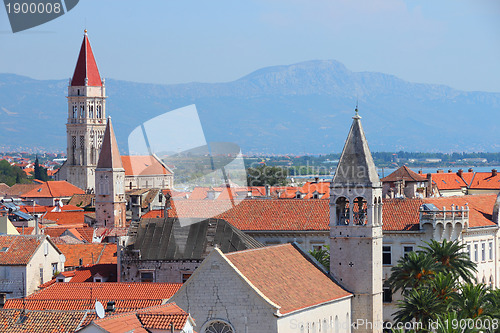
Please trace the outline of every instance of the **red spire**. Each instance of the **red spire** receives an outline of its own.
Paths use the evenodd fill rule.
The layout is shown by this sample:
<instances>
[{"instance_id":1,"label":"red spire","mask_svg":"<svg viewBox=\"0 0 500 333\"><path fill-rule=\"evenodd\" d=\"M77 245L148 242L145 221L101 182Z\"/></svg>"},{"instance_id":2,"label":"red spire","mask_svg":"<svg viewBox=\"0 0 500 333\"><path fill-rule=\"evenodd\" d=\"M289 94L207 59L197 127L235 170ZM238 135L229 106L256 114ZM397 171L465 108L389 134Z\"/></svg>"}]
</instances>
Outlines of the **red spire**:
<instances>
[{"instance_id":1,"label":"red spire","mask_svg":"<svg viewBox=\"0 0 500 333\"><path fill-rule=\"evenodd\" d=\"M82 44L76 66L71 83L71 86L102 86L101 80L96 62L94 58L92 50L87 35L87 31L85 30L84 38ZM85 84L85 80L87 77L87 84Z\"/></svg>"}]
</instances>

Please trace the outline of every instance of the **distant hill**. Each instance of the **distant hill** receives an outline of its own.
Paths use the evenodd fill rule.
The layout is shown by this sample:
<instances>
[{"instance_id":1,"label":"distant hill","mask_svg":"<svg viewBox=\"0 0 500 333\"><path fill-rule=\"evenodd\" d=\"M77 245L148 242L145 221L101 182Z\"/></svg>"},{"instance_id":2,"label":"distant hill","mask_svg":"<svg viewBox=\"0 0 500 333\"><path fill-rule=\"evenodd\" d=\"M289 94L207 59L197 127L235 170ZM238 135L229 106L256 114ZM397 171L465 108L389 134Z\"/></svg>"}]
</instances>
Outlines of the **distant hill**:
<instances>
[{"instance_id":1,"label":"distant hill","mask_svg":"<svg viewBox=\"0 0 500 333\"><path fill-rule=\"evenodd\" d=\"M446 86L410 83L391 75L371 72L352 72L339 62L331 61L311 61L285 66L277 66L260 69L235 81L224 83L194 83L170 85L147 84L107 79L107 111L112 117L121 150L126 150L127 137L131 130L143 122L170 110L195 103L208 141L229 141L240 145L244 153L321 153L340 152L347 134L357 100L370 147L374 151L487 151L500 152L499 134L500 114L500 93L458 91ZM23 146L66 149L65 126L67 115L67 80L36 80L12 74L0 74L0 102L1 146L19 147Z\"/></svg>"}]
</instances>

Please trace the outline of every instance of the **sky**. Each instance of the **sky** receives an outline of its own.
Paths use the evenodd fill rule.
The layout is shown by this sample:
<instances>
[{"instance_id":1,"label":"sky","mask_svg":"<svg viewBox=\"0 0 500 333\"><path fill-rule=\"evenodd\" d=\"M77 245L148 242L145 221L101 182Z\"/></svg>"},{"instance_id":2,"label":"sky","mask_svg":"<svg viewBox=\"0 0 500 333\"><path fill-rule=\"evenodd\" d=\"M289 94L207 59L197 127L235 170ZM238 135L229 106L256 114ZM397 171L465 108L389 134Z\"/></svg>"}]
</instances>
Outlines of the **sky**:
<instances>
[{"instance_id":1,"label":"sky","mask_svg":"<svg viewBox=\"0 0 500 333\"><path fill-rule=\"evenodd\" d=\"M57 79L68 78L72 75L83 36L83 31L86 27L102 77L139 82L168 84L192 82L222 82L235 80L262 67L291 64L303 61L333 59L341 62L352 71L371 71L391 74L412 82L444 84L460 90L500 92L500 0L411 0L273 0L253 1L227 0L221 1L165 0L132 1L128 0L81 0L76 7L57 19L23 32L12 33L5 8L0 8L0 73L13 73L39 79Z\"/></svg>"}]
</instances>

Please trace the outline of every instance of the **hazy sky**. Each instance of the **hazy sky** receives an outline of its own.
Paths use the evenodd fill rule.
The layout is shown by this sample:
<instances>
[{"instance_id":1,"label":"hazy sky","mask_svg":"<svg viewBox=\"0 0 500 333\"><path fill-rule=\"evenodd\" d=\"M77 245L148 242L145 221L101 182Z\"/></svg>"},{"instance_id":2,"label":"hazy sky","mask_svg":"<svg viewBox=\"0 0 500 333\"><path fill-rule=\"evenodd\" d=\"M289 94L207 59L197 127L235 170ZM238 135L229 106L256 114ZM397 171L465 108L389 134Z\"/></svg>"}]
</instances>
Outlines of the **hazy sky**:
<instances>
[{"instance_id":1,"label":"hazy sky","mask_svg":"<svg viewBox=\"0 0 500 333\"><path fill-rule=\"evenodd\" d=\"M445 84L458 89L500 92L500 0L412 0L303 0L224 1L158 0L139 1L119 0L80 0L79 4L67 14L41 26L14 35L11 31L5 9L0 7L0 72L15 73L39 79L54 79L69 78L73 73L85 26L88 33L102 77L133 81L157 83L210 82L231 81L265 66L290 64L313 59L336 59L354 71L377 71L395 75L408 81Z\"/></svg>"}]
</instances>

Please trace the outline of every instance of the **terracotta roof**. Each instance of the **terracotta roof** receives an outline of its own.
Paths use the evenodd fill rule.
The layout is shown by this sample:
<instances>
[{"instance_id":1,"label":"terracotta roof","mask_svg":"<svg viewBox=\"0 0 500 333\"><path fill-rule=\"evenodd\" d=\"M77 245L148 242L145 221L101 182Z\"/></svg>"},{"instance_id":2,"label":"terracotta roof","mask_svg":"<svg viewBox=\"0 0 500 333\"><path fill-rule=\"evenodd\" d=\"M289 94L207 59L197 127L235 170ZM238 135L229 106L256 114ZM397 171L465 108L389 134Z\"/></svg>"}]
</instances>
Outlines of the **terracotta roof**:
<instances>
[{"instance_id":1,"label":"terracotta roof","mask_svg":"<svg viewBox=\"0 0 500 333\"><path fill-rule=\"evenodd\" d=\"M381 179L382 182L392 182L404 180L407 182L409 181L412 182L423 182L427 180L424 176L417 173L412 170L406 166L402 166L389 175Z\"/></svg>"},{"instance_id":2,"label":"terracotta roof","mask_svg":"<svg viewBox=\"0 0 500 333\"><path fill-rule=\"evenodd\" d=\"M143 324L145 328L159 330L166 330L170 328L170 324L173 323L176 330L181 330L184 328L189 317L188 313L183 310L174 303L168 303L163 305L149 308L141 309L137 311L137 315Z\"/></svg>"},{"instance_id":3,"label":"terracotta roof","mask_svg":"<svg viewBox=\"0 0 500 333\"><path fill-rule=\"evenodd\" d=\"M226 258L259 290L272 301L281 307L280 313L285 314L297 310L349 296L352 294L343 289L308 259L305 254L300 251L291 244L280 245L236 252L225 254Z\"/></svg>"},{"instance_id":4,"label":"terracotta roof","mask_svg":"<svg viewBox=\"0 0 500 333\"><path fill-rule=\"evenodd\" d=\"M390 231L419 230L419 209L422 204L427 203L434 204L440 211L444 207L450 210L452 204L459 207L469 205L469 228L477 227L494 226L492 219L493 206L496 199L496 194L488 194L486 195L475 195L461 196L430 198L421 199L417 198L393 199L384 199L383 212L383 231Z\"/></svg>"},{"instance_id":5,"label":"terracotta roof","mask_svg":"<svg viewBox=\"0 0 500 333\"><path fill-rule=\"evenodd\" d=\"M85 33L75 69L71 83L71 86L102 86L101 80L96 62L86 33ZM87 82L84 81L87 77Z\"/></svg>"},{"instance_id":6,"label":"terracotta roof","mask_svg":"<svg viewBox=\"0 0 500 333\"><path fill-rule=\"evenodd\" d=\"M157 210L151 210L144 214L143 214L141 218L143 219L158 218L163 218L164 216L164 211L163 209L159 209Z\"/></svg>"},{"instance_id":7,"label":"terracotta roof","mask_svg":"<svg viewBox=\"0 0 500 333\"><path fill-rule=\"evenodd\" d=\"M89 299L34 299L26 298L24 302L27 310L91 310L95 309L95 298L91 300ZM120 312L129 311L157 305L161 304L164 301L160 299L146 300L133 300L129 299L125 300L119 300L113 298L99 299L97 301L101 302L105 307L108 301L115 301L115 311ZM15 298L13 299L8 299L4 305L4 309L23 309L23 300L20 298ZM65 284L63 283L54 283L57 284Z\"/></svg>"},{"instance_id":8,"label":"terracotta roof","mask_svg":"<svg viewBox=\"0 0 500 333\"><path fill-rule=\"evenodd\" d=\"M469 209L469 227L479 227L492 226L496 225L492 221L493 208L497 195L495 194L488 194L484 195L479 195L457 196L451 197L429 198L424 199L425 203L433 203L437 208L441 209L445 207L450 210L452 204L459 207L468 205Z\"/></svg>"},{"instance_id":9,"label":"terracotta roof","mask_svg":"<svg viewBox=\"0 0 500 333\"><path fill-rule=\"evenodd\" d=\"M78 232L82 235L83 239L88 243L92 243L93 241L94 229L90 227L84 227L80 228L76 228Z\"/></svg>"},{"instance_id":10,"label":"terracotta roof","mask_svg":"<svg viewBox=\"0 0 500 333\"><path fill-rule=\"evenodd\" d=\"M166 175L171 173L158 159L155 155L148 155L144 156L140 155L130 155L126 156L121 156L122 163L125 170L125 176L140 175Z\"/></svg>"},{"instance_id":11,"label":"terracotta roof","mask_svg":"<svg viewBox=\"0 0 500 333\"><path fill-rule=\"evenodd\" d=\"M4 183L0 183L0 194L4 194L11 188L6 184Z\"/></svg>"},{"instance_id":12,"label":"terracotta roof","mask_svg":"<svg viewBox=\"0 0 500 333\"><path fill-rule=\"evenodd\" d=\"M121 300L161 300L168 299L183 285L179 283L119 283L115 282L101 283L83 282L85 283L55 283L50 286L39 291L27 297L27 299L56 300L88 300L92 299Z\"/></svg>"},{"instance_id":13,"label":"terracotta roof","mask_svg":"<svg viewBox=\"0 0 500 333\"><path fill-rule=\"evenodd\" d=\"M122 333L127 332L142 333L140 332L148 333L149 331L144 328L140 321L135 312L127 312L106 317L102 319L96 319L91 323L101 328L104 332L113 333Z\"/></svg>"},{"instance_id":14,"label":"terracotta roof","mask_svg":"<svg viewBox=\"0 0 500 333\"><path fill-rule=\"evenodd\" d=\"M119 151L111 120L111 118L108 118L105 131L100 153L97 165L97 168L114 169L123 169L122 161L121 160Z\"/></svg>"},{"instance_id":15,"label":"terracotta roof","mask_svg":"<svg viewBox=\"0 0 500 333\"><path fill-rule=\"evenodd\" d=\"M83 207L92 206L92 199L95 198L95 194L74 194L70 199L68 203L68 205L73 205L79 207Z\"/></svg>"},{"instance_id":16,"label":"terracotta roof","mask_svg":"<svg viewBox=\"0 0 500 333\"><path fill-rule=\"evenodd\" d=\"M59 244L57 245L60 250L66 257L65 267L75 267L84 265L101 264L117 264L117 255L116 257L117 248L116 244L106 243L90 243L88 244ZM82 264L80 264L80 259L82 259Z\"/></svg>"},{"instance_id":17,"label":"terracotta roof","mask_svg":"<svg viewBox=\"0 0 500 333\"><path fill-rule=\"evenodd\" d=\"M58 276L47 282L39 286L40 289L46 288L56 282L58 277L62 275L66 278L70 277L71 279L69 281L65 281L65 283L71 283L92 282L95 275L99 275L107 278L106 282L116 282L117 276L117 264L97 264L95 265L87 265L74 270L61 272Z\"/></svg>"},{"instance_id":18,"label":"terracotta roof","mask_svg":"<svg viewBox=\"0 0 500 333\"><path fill-rule=\"evenodd\" d=\"M247 199L243 200L237 205L233 207L229 200L216 201L200 200L179 200L173 202L172 208L169 212L169 217L182 217L205 218L213 217L219 219L224 219L241 230L328 230L329 220L329 200L323 200L267 199L260 199Z\"/></svg>"},{"instance_id":19,"label":"terracotta roof","mask_svg":"<svg viewBox=\"0 0 500 333\"><path fill-rule=\"evenodd\" d=\"M13 235L12 235L0 235L0 265L27 265L36 251L43 241L44 236Z\"/></svg>"},{"instance_id":20,"label":"terracotta roof","mask_svg":"<svg viewBox=\"0 0 500 333\"><path fill-rule=\"evenodd\" d=\"M16 227L16 230L20 233L18 234L25 235L32 235L34 232L35 227Z\"/></svg>"},{"instance_id":21,"label":"terracotta roof","mask_svg":"<svg viewBox=\"0 0 500 333\"><path fill-rule=\"evenodd\" d=\"M436 185L439 190L457 190L468 187L467 185L461 177L456 173L432 173L432 181L434 185Z\"/></svg>"},{"instance_id":22,"label":"terracotta roof","mask_svg":"<svg viewBox=\"0 0 500 333\"><path fill-rule=\"evenodd\" d=\"M40 187L40 184L14 184L13 186L8 189L5 193L6 196L13 197L20 197L36 188Z\"/></svg>"},{"instance_id":23,"label":"terracotta roof","mask_svg":"<svg viewBox=\"0 0 500 333\"><path fill-rule=\"evenodd\" d=\"M56 206L47 206L35 205L34 207L31 205L20 206L20 210L27 213L38 213L51 212L57 209L59 209L62 211L83 211L83 208L71 205L63 205L62 207Z\"/></svg>"},{"instance_id":24,"label":"terracotta roof","mask_svg":"<svg viewBox=\"0 0 500 333\"><path fill-rule=\"evenodd\" d=\"M87 212L83 211L63 211L61 212L50 212L46 213L43 217L43 221L48 220L52 221L59 225L66 225L64 226L73 225L77 225L83 228L84 224L84 217Z\"/></svg>"},{"instance_id":25,"label":"terracotta roof","mask_svg":"<svg viewBox=\"0 0 500 333\"><path fill-rule=\"evenodd\" d=\"M8 333L14 332L35 333L41 332L48 333L73 332L83 325L95 318L95 312L87 311L27 311L23 313L22 310L4 309L0 311L0 328L1 332Z\"/></svg>"},{"instance_id":26,"label":"terracotta roof","mask_svg":"<svg viewBox=\"0 0 500 333\"><path fill-rule=\"evenodd\" d=\"M462 176L461 176L465 183L466 183L469 187L474 176L474 172L462 172Z\"/></svg>"},{"instance_id":27,"label":"terracotta roof","mask_svg":"<svg viewBox=\"0 0 500 333\"><path fill-rule=\"evenodd\" d=\"M68 182L64 181L49 181L40 185L28 192L23 194L22 197L31 198L39 198L44 197L49 198L53 198L70 197L75 194L84 194L84 191Z\"/></svg>"},{"instance_id":28,"label":"terracotta roof","mask_svg":"<svg viewBox=\"0 0 500 333\"><path fill-rule=\"evenodd\" d=\"M422 199L416 198L406 198L402 199L383 199L383 231L412 231L419 230L419 210L424 202Z\"/></svg>"},{"instance_id":29,"label":"terracotta roof","mask_svg":"<svg viewBox=\"0 0 500 333\"><path fill-rule=\"evenodd\" d=\"M473 189L487 189L500 190L500 174L498 173L497 172L494 176L492 172L476 172L470 184L470 188Z\"/></svg>"}]
</instances>

